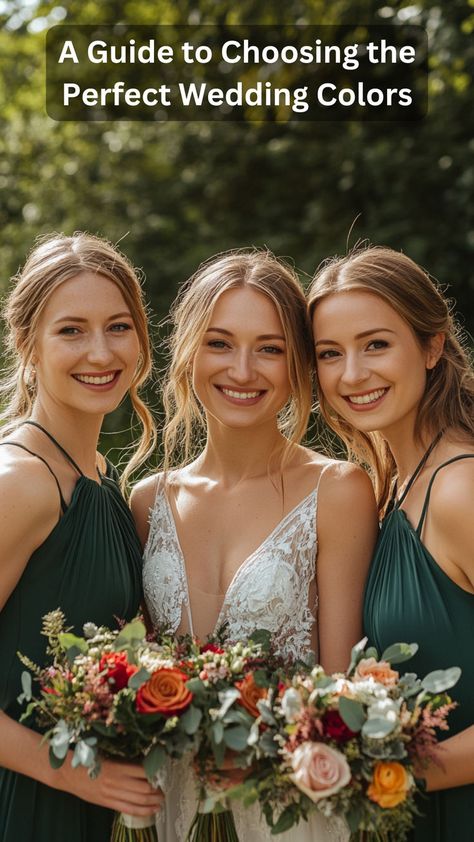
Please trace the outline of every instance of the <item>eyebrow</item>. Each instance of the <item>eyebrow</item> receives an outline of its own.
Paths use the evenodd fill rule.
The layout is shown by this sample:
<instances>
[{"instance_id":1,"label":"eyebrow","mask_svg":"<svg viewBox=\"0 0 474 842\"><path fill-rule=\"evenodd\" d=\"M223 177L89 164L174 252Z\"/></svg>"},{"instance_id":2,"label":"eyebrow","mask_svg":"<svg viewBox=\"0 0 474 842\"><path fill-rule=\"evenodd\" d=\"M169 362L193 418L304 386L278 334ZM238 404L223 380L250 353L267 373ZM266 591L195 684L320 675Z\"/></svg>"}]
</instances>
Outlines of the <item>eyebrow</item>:
<instances>
[{"instance_id":1,"label":"eyebrow","mask_svg":"<svg viewBox=\"0 0 474 842\"><path fill-rule=\"evenodd\" d=\"M278 340L285 341L285 337L277 334L264 334L256 337L257 340ZM206 333L211 332L215 332L231 337L234 335L229 331L221 328L215 327L209 327Z\"/></svg>"},{"instance_id":2,"label":"eyebrow","mask_svg":"<svg viewBox=\"0 0 474 842\"><path fill-rule=\"evenodd\" d=\"M76 316L65 316L55 320L54 324L58 324L64 322L86 323L90 320L80 317ZM132 318L131 313L127 311L109 316L106 321L112 321L121 318L126 318L124 317Z\"/></svg>"},{"instance_id":3,"label":"eyebrow","mask_svg":"<svg viewBox=\"0 0 474 842\"><path fill-rule=\"evenodd\" d=\"M394 335L395 331L389 329L383 328L375 328L369 330L358 333L354 338L357 339L361 339L376 333L390 333ZM315 344L316 347L321 344L332 345L337 345L341 343L328 339L320 339Z\"/></svg>"}]
</instances>

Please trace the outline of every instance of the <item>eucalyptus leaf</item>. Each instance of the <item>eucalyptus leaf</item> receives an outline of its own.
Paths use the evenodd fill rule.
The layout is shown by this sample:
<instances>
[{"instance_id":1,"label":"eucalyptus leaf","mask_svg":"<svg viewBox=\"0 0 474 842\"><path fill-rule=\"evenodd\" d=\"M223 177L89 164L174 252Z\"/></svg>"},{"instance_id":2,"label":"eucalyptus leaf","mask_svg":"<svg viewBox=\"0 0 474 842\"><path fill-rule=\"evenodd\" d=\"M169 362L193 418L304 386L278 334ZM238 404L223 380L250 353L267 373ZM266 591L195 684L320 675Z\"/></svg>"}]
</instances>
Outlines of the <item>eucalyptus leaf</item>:
<instances>
[{"instance_id":1,"label":"eucalyptus leaf","mask_svg":"<svg viewBox=\"0 0 474 842\"><path fill-rule=\"evenodd\" d=\"M115 651L117 651L128 646L133 643L142 641L146 635L146 628L141 620L136 619L124 626L116 638L113 647Z\"/></svg>"},{"instance_id":2,"label":"eucalyptus leaf","mask_svg":"<svg viewBox=\"0 0 474 842\"><path fill-rule=\"evenodd\" d=\"M366 715L363 707L361 703L342 695L339 700L339 712L345 724L353 732L358 733L361 729L366 721Z\"/></svg>"},{"instance_id":3,"label":"eucalyptus leaf","mask_svg":"<svg viewBox=\"0 0 474 842\"><path fill-rule=\"evenodd\" d=\"M352 649L351 652L351 657L350 664L348 670L349 675L363 656L365 647L367 643L367 637L363 637Z\"/></svg>"},{"instance_id":4,"label":"eucalyptus leaf","mask_svg":"<svg viewBox=\"0 0 474 842\"><path fill-rule=\"evenodd\" d=\"M251 641L256 644L261 645L266 652L270 647L271 640L272 636L271 632L265 629L257 629L249 636Z\"/></svg>"},{"instance_id":5,"label":"eucalyptus leaf","mask_svg":"<svg viewBox=\"0 0 474 842\"><path fill-rule=\"evenodd\" d=\"M70 742L71 736L68 726L64 720L59 720L53 729L52 736L50 739L50 746L55 756L59 759L64 759L68 751Z\"/></svg>"},{"instance_id":6,"label":"eucalyptus leaf","mask_svg":"<svg viewBox=\"0 0 474 842\"><path fill-rule=\"evenodd\" d=\"M53 769L59 769L64 764L66 757L67 753L61 757L57 757L50 745L49 750L49 760L50 764Z\"/></svg>"},{"instance_id":7,"label":"eucalyptus leaf","mask_svg":"<svg viewBox=\"0 0 474 842\"><path fill-rule=\"evenodd\" d=\"M128 681L128 687L134 690L138 690L150 677L149 671L145 668L141 667L138 671L131 676Z\"/></svg>"},{"instance_id":8,"label":"eucalyptus leaf","mask_svg":"<svg viewBox=\"0 0 474 842\"><path fill-rule=\"evenodd\" d=\"M267 701L264 699L260 699L257 703L257 708L261 716L262 721L266 724L272 726L276 726L277 724L276 720Z\"/></svg>"},{"instance_id":9,"label":"eucalyptus leaf","mask_svg":"<svg viewBox=\"0 0 474 842\"><path fill-rule=\"evenodd\" d=\"M24 701L30 702L32 698L32 678L30 673L24 670L21 675L21 679L22 693L18 696L17 701L21 705Z\"/></svg>"},{"instance_id":10,"label":"eucalyptus leaf","mask_svg":"<svg viewBox=\"0 0 474 842\"><path fill-rule=\"evenodd\" d=\"M185 733L191 736L196 733L200 724L202 717L202 711L191 704L187 711L182 715L181 720Z\"/></svg>"},{"instance_id":11,"label":"eucalyptus leaf","mask_svg":"<svg viewBox=\"0 0 474 842\"><path fill-rule=\"evenodd\" d=\"M422 688L432 693L439 693L451 688L456 684L460 677L461 673L461 669L458 667L452 667L445 670L436 670L430 673L422 680L421 684Z\"/></svg>"},{"instance_id":12,"label":"eucalyptus leaf","mask_svg":"<svg viewBox=\"0 0 474 842\"><path fill-rule=\"evenodd\" d=\"M394 729L397 723L396 721L390 721L388 718L375 717L367 719L362 728L362 734L373 739L382 739L389 735Z\"/></svg>"},{"instance_id":13,"label":"eucalyptus leaf","mask_svg":"<svg viewBox=\"0 0 474 842\"><path fill-rule=\"evenodd\" d=\"M189 679L186 683L186 688L194 695L192 696L201 697L205 695L206 689L204 684L200 678L196 677Z\"/></svg>"},{"instance_id":14,"label":"eucalyptus leaf","mask_svg":"<svg viewBox=\"0 0 474 842\"><path fill-rule=\"evenodd\" d=\"M224 730L224 741L226 746L236 751L241 751L246 748L249 735L249 730L242 726L235 726Z\"/></svg>"},{"instance_id":15,"label":"eucalyptus leaf","mask_svg":"<svg viewBox=\"0 0 474 842\"><path fill-rule=\"evenodd\" d=\"M72 647L77 650L77 654L86 654L88 650L88 645L85 639L68 632L58 634L58 640L62 649L67 652L69 658L69 651Z\"/></svg>"},{"instance_id":16,"label":"eucalyptus leaf","mask_svg":"<svg viewBox=\"0 0 474 842\"><path fill-rule=\"evenodd\" d=\"M85 740L81 740L76 744L71 764L73 768L81 765L87 767L93 766L95 762L95 758L96 752L92 746L88 745Z\"/></svg>"},{"instance_id":17,"label":"eucalyptus leaf","mask_svg":"<svg viewBox=\"0 0 474 842\"><path fill-rule=\"evenodd\" d=\"M418 644L416 643L407 644L402 642L393 644L383 651L382 660L387 661L392 665L394 665L405 662L414 656L418 650Z\"/></svg>"},{"instance_id":18,"label":"eucalyptus leaf","mask_svg":"<svg viewBox=\"0 0 474 842\"><path fill-rule=\"evenodd\" d=\"M152 783L157 773L163 766L166 760L166 753L164 748L160 745L155 745L145 756L143 760L143 766L148 779Z\"/></svg>"},{"instance_id":19,"label":"eucalyptus leaf","mask_svg":"<svg viewBox=\"0 0 474 842\"><path fill-rule=\"evenodd\" d=\"M216 744L220 744L222 742L224 734L224 726L221 720L216 720L212 726L212 731L214 740Z\"/></svg>"},{"instance_id":20,"label":"eucalyptus leaf","mask_svg":"<svg viewBox=\"0 0 474 842\"><path fill-rule=\"evenodd\" d=\"M237 699L240 698L240 691L236 688L230 688L223 691L218 692L218 698L221 705L219 709L217 714L219 718L223 718L227 712Z\"/></svg>"}]
</instances>

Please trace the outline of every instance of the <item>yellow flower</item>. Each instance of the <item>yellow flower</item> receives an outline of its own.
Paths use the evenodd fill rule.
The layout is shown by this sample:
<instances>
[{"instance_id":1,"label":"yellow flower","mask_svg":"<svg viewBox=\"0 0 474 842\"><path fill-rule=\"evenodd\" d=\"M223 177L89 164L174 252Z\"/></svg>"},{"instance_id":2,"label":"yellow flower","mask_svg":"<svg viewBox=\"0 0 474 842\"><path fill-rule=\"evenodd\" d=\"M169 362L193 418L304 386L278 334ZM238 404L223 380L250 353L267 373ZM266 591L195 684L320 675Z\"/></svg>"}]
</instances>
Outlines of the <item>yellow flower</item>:
<instances>
[{"instance_id":1,"label":"yellow flower","mask_svg":"<svg viewBox=\"0 0 474 842\"><path fill-rule=\"evenodd\" d=\"M403 765L397 762L378 762L375 767L372 781L368 788L367 793L369 798L383 808L391 808L395 807L406 799L409 790L411 786L411 777Z\"/></svg>"}]
</instances>

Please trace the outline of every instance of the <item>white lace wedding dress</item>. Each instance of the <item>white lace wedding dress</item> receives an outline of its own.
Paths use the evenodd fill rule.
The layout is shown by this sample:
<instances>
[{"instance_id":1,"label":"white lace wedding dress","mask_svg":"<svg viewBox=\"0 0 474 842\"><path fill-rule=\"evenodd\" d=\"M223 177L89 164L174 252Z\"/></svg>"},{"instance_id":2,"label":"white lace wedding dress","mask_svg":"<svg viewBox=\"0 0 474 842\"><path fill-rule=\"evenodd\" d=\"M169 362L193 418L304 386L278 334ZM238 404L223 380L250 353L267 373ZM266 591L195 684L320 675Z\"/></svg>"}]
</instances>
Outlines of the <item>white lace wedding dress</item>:
<instances>
[{"instance_id":1,"label":"white lace wedding dress","mask_svg":"<svg viewBox=\"0 0 474 842\"><path fill-rule=\"evenodd\" d=\"M311 632L316 619L309 607L310 585L314 581L317 550L316 523L318 488L316 488L293 509L238 569L225 595L215 628L220 628L225 622L230 640L246 639L254 629L265 628L271 632L278 652L285 656L304 658L311 650ZM179 542L172 511L163 487L159 487L150 518L150 530L144 556L144 587L146 603L154 625L173 634L179 629L185 611L190 631L193 626L185 563ZM302 821L288 832L272 837L258 806L246 808L233 801L232 809L240 842L270 842L275 839L285 842L346 842L349 836L346 826L341 820L328 820L318 814L312 814L308 822ZM169 769L165 786L165 805L158 818L158 842L184 842L196 809L196 785L189 762L183 760Z\"/></svg>"}]
</instances>

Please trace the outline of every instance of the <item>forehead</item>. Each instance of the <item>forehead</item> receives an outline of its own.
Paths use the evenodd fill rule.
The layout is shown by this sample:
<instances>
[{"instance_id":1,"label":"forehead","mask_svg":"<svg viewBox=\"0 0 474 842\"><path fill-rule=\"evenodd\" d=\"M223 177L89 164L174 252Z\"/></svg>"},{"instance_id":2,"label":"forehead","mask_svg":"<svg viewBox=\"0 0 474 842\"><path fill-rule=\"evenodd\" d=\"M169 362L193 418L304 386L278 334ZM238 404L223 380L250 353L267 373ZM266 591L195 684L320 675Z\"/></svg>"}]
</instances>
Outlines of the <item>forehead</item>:
<instances>
[{"instance_id":1,"label":"forehead","mask_svg":"<svg viewBox=\"0 0 474 842\"><path fill-rule=\"evenodd\" d=\"M49 313L66 310L68 315L82 315L90 311L96 312L100 309L107 309L111 308L116 312L129 310L120 289L114 282L102 275L95 272L84 271L60 284L53 292L49 298L44 311Z\"/></svg>"},{"instance_id":2,"label":"forehead","mask_svg":"<svg viewBox=\"0 0 474 842\"><path fill-rule=\"evenodd\" d=\"M282 324L276 306L268 296L259 291L247 286L227 290L220 295L214 306L210 321L210 326L223 328L233 332L240 330L247 330L251 332L264 333L282 331Z\"/></svg>"},{"instance_id":3,"label":"forehead","mask_svg":"<svg viewBox=\"0 0 474 842\"><path fill-rule=\"evenodd\" d=\"M363 291L347 290L329 295L316 305L313 317L313 326L317 339L333 339L337 336L342 335L347 336L370 330L374 330L384 328L396 331L410 330L409 326L393 307L378 295Z\"/></svg>"}]
</instances>

